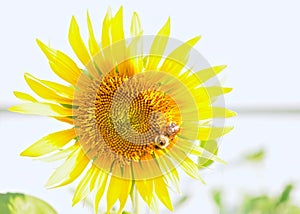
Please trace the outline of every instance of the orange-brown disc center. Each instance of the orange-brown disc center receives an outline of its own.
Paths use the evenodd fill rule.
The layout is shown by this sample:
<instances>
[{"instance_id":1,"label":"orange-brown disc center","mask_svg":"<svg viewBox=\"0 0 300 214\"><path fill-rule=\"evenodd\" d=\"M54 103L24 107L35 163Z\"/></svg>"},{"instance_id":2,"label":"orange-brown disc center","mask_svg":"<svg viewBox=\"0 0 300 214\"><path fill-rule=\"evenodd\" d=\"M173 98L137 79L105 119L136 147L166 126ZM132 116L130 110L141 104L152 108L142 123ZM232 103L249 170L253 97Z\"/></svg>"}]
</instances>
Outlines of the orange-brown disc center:
<instances>
[{"instance_id":1,"label":"orange-brown disc center","mask_svg":"<svg viewBox=\"0 0 300 214\"><path fill-rule=\"evenodd\" d=\"M175 142L175 135L178 133L164 133L168 126L180 123L180 116L179 109L174 100L164 92L159 90L159 85L144 80L143 76L137 77L129 77L116 73L112 73L103 78L96 94L95 107L96 124L104 143L115 153L129 160L133 160L148 159L152 157L156 149L163 149Z\"/></svg>"}]
</instances>

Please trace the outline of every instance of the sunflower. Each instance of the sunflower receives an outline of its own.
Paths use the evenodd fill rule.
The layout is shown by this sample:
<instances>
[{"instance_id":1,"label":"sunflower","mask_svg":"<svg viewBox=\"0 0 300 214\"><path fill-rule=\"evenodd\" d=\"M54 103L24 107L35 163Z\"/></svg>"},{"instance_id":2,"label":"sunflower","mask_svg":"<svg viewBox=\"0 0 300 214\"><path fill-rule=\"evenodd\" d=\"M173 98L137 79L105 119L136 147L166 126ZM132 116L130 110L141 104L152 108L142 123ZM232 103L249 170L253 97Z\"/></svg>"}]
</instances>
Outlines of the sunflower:
<instances>
[{"instance_id":1,"label":"sunflower","mask_svg":"<svg viewBox=\"0 0 300 214\"><path fill-rule=\"evenodd\" d=\"M94 209L97 214L100 201L106 195L106 208L108 213L119 201L118 212L122 212L129 196L133 196L134 190L152 210L157 210L157 200L173 211L169 188L178 189L179 176L178 167L191 177L203 181L198 170L208 166L209 161L221 161L216 155L218 139L232 129L232 127L224 127L223 118L235 116L234 112L223 107L223 95L232 90L221 86L215 76L227 66L218 66L210 67L199 53L192 48L199 41L200 35L183 43L170 37L170 18L155 36L144 36L138 15L133 13L130 29L131 37L125 40L123 28L123 11L122 6L113 17L109 8L103 22L101 40L97 42L89 15L87 13L87 23L89 35L87 47L84 43L76 19L72 17L68 36L71 47L82 64L82 69L68 56L62 52L54 49L37 40L38 45L46 56L53 72L67 83L65 85L37 78L26 72L25 79L29 87L45 101L40 101L26 93L15 91L15 96L27 102L9 108L14 112L47 116L62 122L70 124L70 128L52 133L39 140L22 152L21 155L46 160L64 160L61 166L56 169L45 185L50 188L68 185L80 176L74 195L73 205L86 198L92 192L94 196Z\"/></svg>"}]
</instances>

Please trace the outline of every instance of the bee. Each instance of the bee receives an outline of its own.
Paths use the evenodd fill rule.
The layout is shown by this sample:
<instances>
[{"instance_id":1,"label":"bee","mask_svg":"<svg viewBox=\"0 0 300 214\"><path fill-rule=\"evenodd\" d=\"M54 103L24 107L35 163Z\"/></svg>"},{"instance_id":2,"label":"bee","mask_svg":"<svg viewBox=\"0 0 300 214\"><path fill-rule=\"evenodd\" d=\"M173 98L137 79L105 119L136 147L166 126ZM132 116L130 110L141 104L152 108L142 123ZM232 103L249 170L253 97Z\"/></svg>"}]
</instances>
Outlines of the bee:
<instances>
[{"instance_id":1,"label":"bee","mask_svg":"<svg viewBox=\"0 0 300 214\"><path fill-rule=\"evenodd\" d=\"M155 143L156 148L164 149L168 147L170 143L170 140L173 140L176 134L180 131L180 127L174 122L171 122L167 125L162 127L162 128L159 132L157 136L156 136L154 141Z\"/></svg>"},{"instance_id":2,"label":"bee","mask_svg":"<svg viewBox=\"0 0 300 214\"><path fill-rule=\"evenodd\" d=\"M164 149L170 144L169 139L169 138L164 135L161 134L157 136L156 135L155 142L156 147L161 148L159 149Z\"/></svg>"},{"instance_id":3,"label":"bee","mask_svg":"<svg viewBox=\"0 0 300 214\"><path fill-rule=\"evenodd\" d=\"M173 137L179 132L180 128L181 127L177 126L175 122L170 122L171 123L167 126L166 127L166 128L165 132L167 136L173 136Z\"/></svg>"}]
</instances>

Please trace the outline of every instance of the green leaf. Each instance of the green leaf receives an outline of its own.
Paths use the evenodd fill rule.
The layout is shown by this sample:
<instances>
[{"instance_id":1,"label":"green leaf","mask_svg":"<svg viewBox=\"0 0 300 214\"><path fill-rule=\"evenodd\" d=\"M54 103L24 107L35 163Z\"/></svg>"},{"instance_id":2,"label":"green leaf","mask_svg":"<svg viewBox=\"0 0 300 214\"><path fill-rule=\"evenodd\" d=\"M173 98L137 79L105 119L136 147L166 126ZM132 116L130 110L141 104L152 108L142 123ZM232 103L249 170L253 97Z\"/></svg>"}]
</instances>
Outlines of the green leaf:
<instances>
[{"instance_id":1,"label":"green leaf","mask_svg":"<svg viewBox=\"0 0 300 214\"><path fill-rule=\"evenodd\" d=\"M275 214L274 209L274 204L272 199L265 195L260 195L262 196L250 197L245 197L241 210L243 210L237 213L251 214L253 213L262 214Z\"/></svg>"},{"instance_id":2,"label":"green leaf","mask_svg":"<svg viewBox=\"0 0 300 214\"><path fill-rule=\"evenodd\" d=\"M288 214L299 214L300 212L300 208L296 206L292 205L290 207L289 206L287 210L286 210Z\"/></svg>"},{"instance_id":3,"label":"green leaf","mask_svg":"<svg viewBox=\"0 0 300 214\"><path fill-rule=\"evenodd\" d=\"M293 186L292 184L288 184L284 189L281 194L277 203L277 206L288 201L290 196L291 191L293 190Z\"/></svg>"},{"instance_id":4,"label":"green leaf","mask_svg":"<svg viewBox=\"0 0 300 214\"><path fill-rule=\"evenodd\" d=\"M182 206L186 201L190 198L189 195L182 195L184 196L180 197L180 199L174 203L174 206L175 210Z\"/></svg>"},{"instance_id":5,"label":"green leaf","mask_svg":"<svg viewBox=\"0 0 300 214\"><path fill-rule=\"evenodd\" d=\"M222 204L222 194L220 190L215 190L212 192L213 200L219 209L222 210L223 205Z\"/></svg>"},{"instance_id":6,"label":"green leaf","mask_svg":"<svg viewBox=\"0 0 300 214\"><path fill-rule=\"evenodd\" d=\"M0 194L0 213L3 214L57 214L57 212L48 204L44 201L35 197L27 195L20 193L7 193L5 194Z\"/></svg>"},{"instance_id":7,"label":"green leaf","mask_svg":"<svg viewBox=\"0 0 300 214\"><path fill-rule=\"evenodd\" d=\"M218 145L216 141L214 140L211 140L207 141L201 141L201 142L200 146L205 149L211 153L215 155L217 155L218 151ZM206 158L200 157L198 159L198 167L199 169L207 167L213 163L215 161Z\"/></svg>"},{"instance_id":8,"label":"green leaf","mask_svg":"<svg viewBox=\"0 0 300 214\"><path fill-rule=\"evenodd\" d=\"M244 159L248 161L254 162L258 162L262 161L265 157L266 152L265 151L264 149L260 149L260 150L253 152L249 154L245 155Z\"/></svg>"}]
</instances>

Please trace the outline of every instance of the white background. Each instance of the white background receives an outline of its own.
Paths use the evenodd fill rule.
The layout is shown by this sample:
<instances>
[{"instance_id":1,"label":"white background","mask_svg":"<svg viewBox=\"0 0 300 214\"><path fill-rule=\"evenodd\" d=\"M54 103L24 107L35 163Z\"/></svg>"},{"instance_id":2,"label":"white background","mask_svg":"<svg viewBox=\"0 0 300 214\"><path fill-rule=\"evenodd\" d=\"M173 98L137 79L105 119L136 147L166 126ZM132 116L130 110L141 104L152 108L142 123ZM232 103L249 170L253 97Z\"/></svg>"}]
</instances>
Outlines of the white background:
<instances>
[{"instance_id":1,"label":"white background","mask_svg":"<svg viewBox=\"0 0 300 214\"><path fill-rule=\"evenodd\" d=\"M299 2L290 0L283 1L275 0L255 0L249 1L227 0L196 1L188 0L181 1L169 0L162 1L154 0L137 0L83 1L75 0L61 1L57 0L47 1L18 1L2 1L0 3L0 74L0 105L1 109L18 102L12 94L12 90L29 91L23 78L24 72L29 72L40 78L58 80L56 76L51 72L45 57L36 45L35 38L39 39L55 48L63 51L75 59L75 55L68 44L67 35L71 16L75 15L80 26L83 37L87 39L86 11L89 11L96 34L100 38L101 24L107 8L110 4L114 14L120 6L124 5L125 34L129 36L129 27L132 12L137 11L141 19L145 34L155 34L170 15L171 19L171 36L180 40L186 40L196 35L203 35L196 48L212 65L227 64L228 66L223 77L226 85L235 89L226 99L227 106L240 110L240 116L235 119L235 130L223 139L220 150L220 156L229 162L225 167L216 163L213 170L205 171L203 175L208 184L204 186L184 176L182 189L193 196L184 206L174 213L218 213L212 204L208 191L221 186L229 195L226 200L233 202L238 199L238 193L249 191L256 193L263 192L276 193L288 182L292 181L299 184L300 173L297 168L300 158L298 154L299 146L300 116L296 114L271 113L247 114L242 109L288 109L300 107L299 61L300 53ZM40 197L47 201L61 213L88 213L88 209L78 206L71 208L71 194L67 188L47 190L43 187L48 177L57 164L46 164L17 156L27 146L47 133L61 128L56 121L46 118L24 116L0 112L0 191L20 191ZM245 164L240 167L235 167L234 163L241 153L257 149L258 148L267 148L267 159L259 167ZM294 196L299 201L300 193L298 188Z\"/></svg>"}]
</instances>

